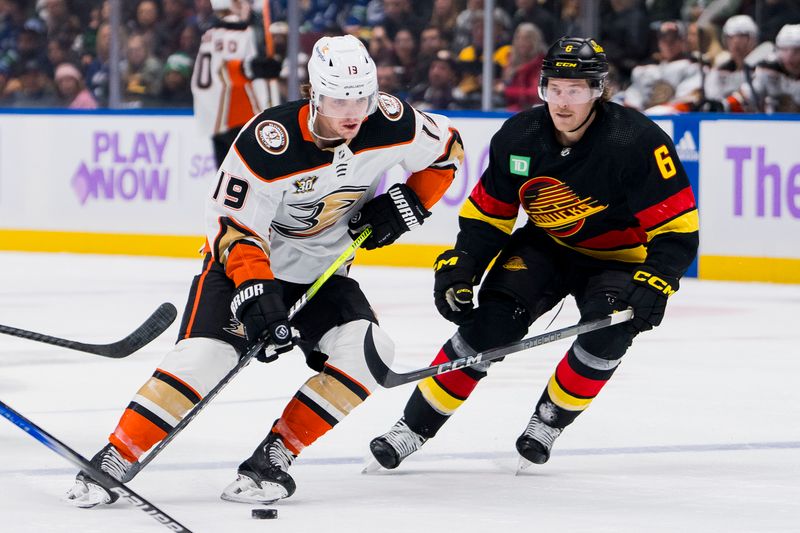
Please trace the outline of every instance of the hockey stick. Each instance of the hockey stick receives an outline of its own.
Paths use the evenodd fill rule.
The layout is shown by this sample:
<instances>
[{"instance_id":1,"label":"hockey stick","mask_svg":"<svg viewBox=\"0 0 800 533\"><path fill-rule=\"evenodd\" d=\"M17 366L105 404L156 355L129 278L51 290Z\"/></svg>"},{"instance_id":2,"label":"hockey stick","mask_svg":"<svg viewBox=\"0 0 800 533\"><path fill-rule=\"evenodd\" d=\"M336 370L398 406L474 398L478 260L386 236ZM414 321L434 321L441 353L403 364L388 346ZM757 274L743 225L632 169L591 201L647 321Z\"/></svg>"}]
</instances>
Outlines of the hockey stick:
<instances>
[{"instance_id":1,"label":"hockey stick","mask_svg":"<svg viewBox=\"0 0 800 533\"><path fill-rule=\"evenodd\" d=\"M405 373L395 373L384 363L375 347L372 332L372 326L368 329L364 343L365 356L368 368L377 382L387 389L415 381L428 377L472 366L482 362L493 361L514 353L562 339L594 331L631 320L633 314L632 310L628 309L623 311L614 313L607 317L567 327L550 332L530 337L514 343L484 351L471 356L467 356Z\"/></svg>"},{"instance_id":2,"label":"hockey stick","mask_svg":"<svg viewBox=\"0 0 800 533\"><path fill-rule=\"evenodd\" d=\"M60 338L8 326L0 325L0 333L10 335L35 341L115 359L127 357L155 339L169 327L177 316L176 308L170 303L163 303L136 330L126 337L116 342L108 344L89 344Z\"/></svg>"},{"instance_id":3,"label":"hockey stick","mask_svg":"<svg viewBox=\"0 0 800 533\"><path fill-rule=\"evenodd\" d=\"M172 531L179 532L192 532L184 526L144 498L100 469L95 467L86 459L72 449L0 400L0 414L24 431L49 448L82 470L90 474L93 479L105 489L114 493L138 509L153 517L157 521Z\"/></svg>"},{"instance_id":4,"label":"hockey stick","mask_svg":"<svg viewBox=\"0 0 800 533\"><path fill-rule=\"evenodd\" d=\"M267 342L262 339L255 344L222 379L206 396L202 398L186 416L142 459L132 465L122 478L124 482L129 481L158 455L199 413L255 356L265 348ZM372 232L371 228L366 228L350 245L307 290L288 312L288 316L290 320L296 315L319 290L324 283L341 267ZM275 354L269 361L277 359Z\"/></svg>"}]
</instances>

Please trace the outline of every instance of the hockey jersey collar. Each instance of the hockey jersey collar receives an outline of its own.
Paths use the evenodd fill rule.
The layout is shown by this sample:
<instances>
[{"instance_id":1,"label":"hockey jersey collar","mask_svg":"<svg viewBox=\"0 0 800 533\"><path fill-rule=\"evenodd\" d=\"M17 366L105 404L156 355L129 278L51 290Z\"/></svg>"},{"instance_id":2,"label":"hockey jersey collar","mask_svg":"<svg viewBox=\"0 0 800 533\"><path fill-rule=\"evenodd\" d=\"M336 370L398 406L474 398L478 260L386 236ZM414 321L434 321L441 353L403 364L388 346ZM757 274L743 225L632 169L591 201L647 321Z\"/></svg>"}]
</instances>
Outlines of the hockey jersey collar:
<instances>
[{"instance_id":1,"label":"hockey jersey collar","mask_svg":"<svg viewBox=\"0 0 800 533\"><path fill-rule=\"evenodd\" d=\"M582 137L573 145L569 147L571 149L566 153L579 154L589 152L595 144L593 139L597 136L597 131L601 129L600 124L605 120L607 103L601 102L595 106L595 117ZM545 133L544 138L549 149L553 152L562 152L566 147L561 145L557 140L555 127L551 116L548 109L545 104L545 113L548 119L544 121L544 128Z\"/></svg>"}]
</instances>

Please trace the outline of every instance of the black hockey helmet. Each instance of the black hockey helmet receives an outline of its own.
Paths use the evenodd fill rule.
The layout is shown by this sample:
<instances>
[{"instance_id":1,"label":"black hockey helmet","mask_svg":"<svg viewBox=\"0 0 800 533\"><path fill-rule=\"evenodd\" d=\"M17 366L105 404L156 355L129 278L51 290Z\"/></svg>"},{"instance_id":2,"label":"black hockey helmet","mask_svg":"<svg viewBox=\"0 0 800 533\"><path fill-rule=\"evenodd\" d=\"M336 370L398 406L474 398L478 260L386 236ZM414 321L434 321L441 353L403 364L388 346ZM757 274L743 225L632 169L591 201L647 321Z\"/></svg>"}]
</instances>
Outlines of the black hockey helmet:
<instances>
[{"instance_id":1,"label":"black hockey helmet","mask_svg":"<svg viewBox=\"0 0 800 533\"><path fill-rule=\"evenodd\" d=\"M594 39L565 36L556 41L548 50L543 62L542 73L542 78L568 78L601 80L605 78L608 72L608 62L604 50Z\"/></svg>"},{"instance_id":2,"label":"black hockey helmet","mask_svg":"<svg viewBox=\"0 0 800 533\"><path fill-rule=\"evenodd\" d=\"M608 62L604 50L594 39L586 38L565 36L560 38L549 49L543 61L543 65L540 76L538 92L541 99L547 103L548 85L549 78L587 79L591 92L586 98L597 98L601 96L605 87L605 79L608 73Z\"/></svg>"}]
</instances>

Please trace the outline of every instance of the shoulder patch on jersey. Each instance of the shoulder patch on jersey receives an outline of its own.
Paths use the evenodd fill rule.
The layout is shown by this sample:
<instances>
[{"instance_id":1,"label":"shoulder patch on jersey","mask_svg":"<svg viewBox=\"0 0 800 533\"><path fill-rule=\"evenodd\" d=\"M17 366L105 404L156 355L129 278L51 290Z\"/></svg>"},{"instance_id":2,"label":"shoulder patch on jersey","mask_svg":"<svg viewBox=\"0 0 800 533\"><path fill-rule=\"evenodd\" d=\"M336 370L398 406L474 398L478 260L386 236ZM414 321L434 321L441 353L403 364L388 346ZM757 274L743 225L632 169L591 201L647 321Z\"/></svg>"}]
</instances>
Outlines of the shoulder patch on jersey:
<instances>
[{"instance_id":1,"label":"shoulder patch on jersey","mask_svg":"<svg viewBox=\"0 0 800 533\"><path fill-rule=\"evenodd\" d=\"M260 146L267 152L273 155L279 155L285 152L289 144L289 137L286 128L278 122L271 120L264 120L255 127L255 136Z\"/></svg>"},{"instance_id":2,"label":"shoulder patch on jersey","mask_svg":"<svg viewBox=\"0 0 800 533\"><path fill-rule=\"evenodd\" d=\"M379 92L378 97L378 106L385 117L391 121L397 121L402 117L404 109L402 102L394 96L383 92Z\"/></svg>"}]
</instances>

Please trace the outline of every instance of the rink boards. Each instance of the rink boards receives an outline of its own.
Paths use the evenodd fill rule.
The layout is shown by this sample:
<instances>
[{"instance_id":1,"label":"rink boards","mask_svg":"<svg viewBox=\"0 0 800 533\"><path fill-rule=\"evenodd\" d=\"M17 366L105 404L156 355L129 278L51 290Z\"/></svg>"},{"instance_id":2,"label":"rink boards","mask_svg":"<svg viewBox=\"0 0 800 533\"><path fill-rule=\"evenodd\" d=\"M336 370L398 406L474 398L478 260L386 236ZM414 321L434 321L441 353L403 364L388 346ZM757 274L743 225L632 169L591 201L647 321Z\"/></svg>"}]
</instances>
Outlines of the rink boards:
<instances>
[{"instance_id":1,"label":"rink boards","mask_svg":"<svg viewBox=\"0 0 800 533\"><path fill-rule=\"evenodd\" d=\"M216 173L209 139L197 134L192 117L187 113L0 111L0 250L39 251L194 257L203 243L203 203ZM800 154L796 148L800 132L800 117L790 116L695 114L654 118L672 137L697 194L701 216L701 246L699 262L688 273L707 279L750 280L800 283ZM423 227L404 236L396 247L358 254L361 264L428 267L440 251L455 240L458 210L487 164L490 135L500 127L507 113L450 113L465 143L464 173L454 182ZM403 170L397 167L382 177L381 190L406 177Z\"/></svg>"}]
</instances>

